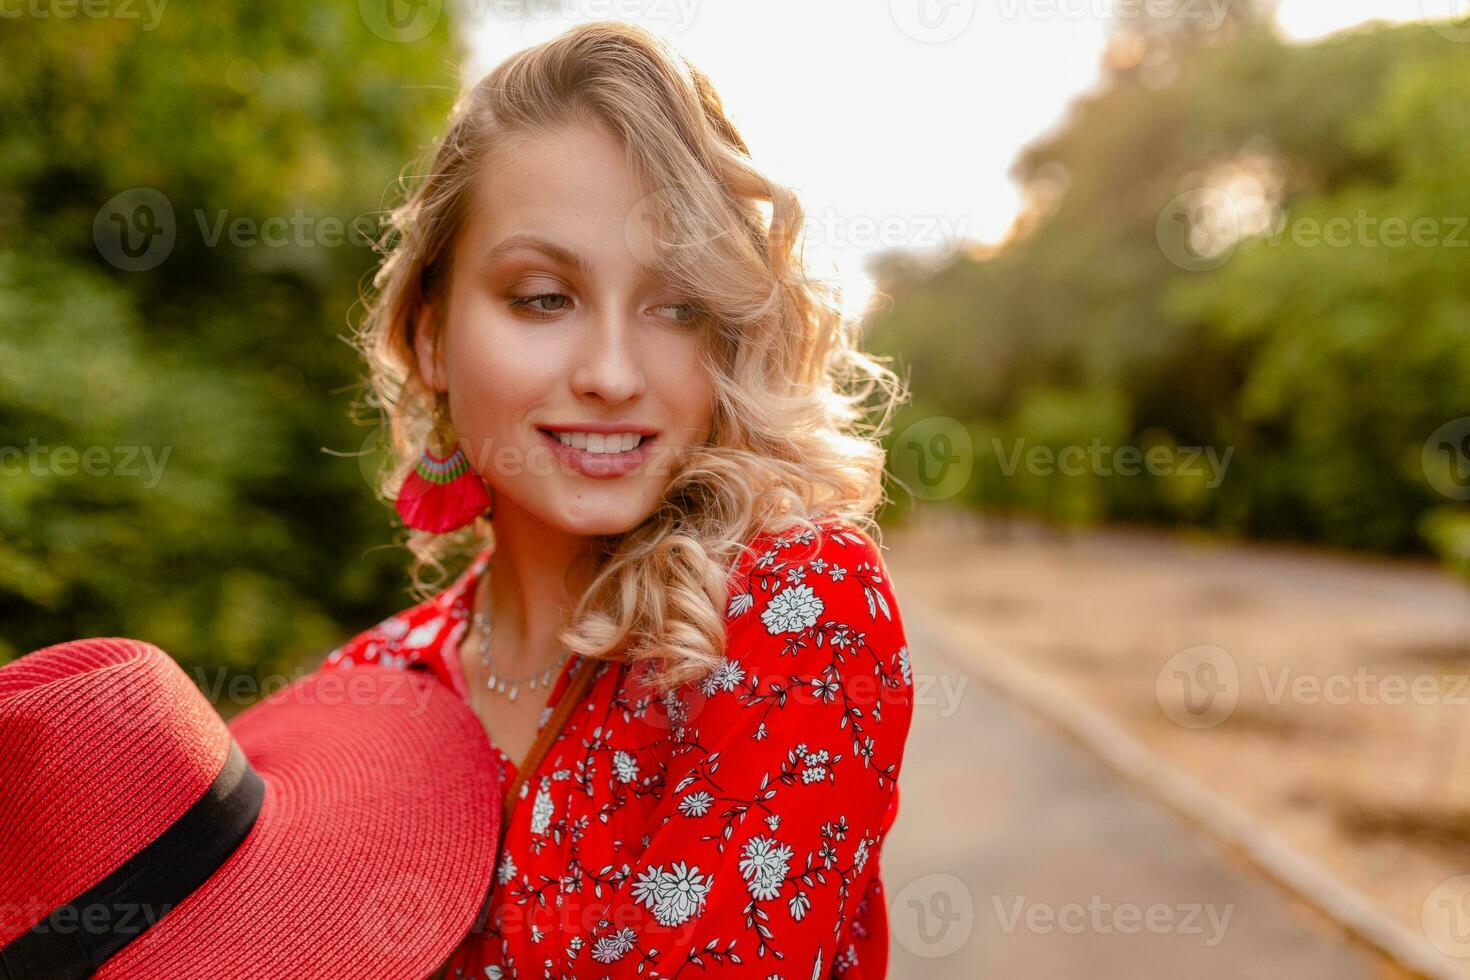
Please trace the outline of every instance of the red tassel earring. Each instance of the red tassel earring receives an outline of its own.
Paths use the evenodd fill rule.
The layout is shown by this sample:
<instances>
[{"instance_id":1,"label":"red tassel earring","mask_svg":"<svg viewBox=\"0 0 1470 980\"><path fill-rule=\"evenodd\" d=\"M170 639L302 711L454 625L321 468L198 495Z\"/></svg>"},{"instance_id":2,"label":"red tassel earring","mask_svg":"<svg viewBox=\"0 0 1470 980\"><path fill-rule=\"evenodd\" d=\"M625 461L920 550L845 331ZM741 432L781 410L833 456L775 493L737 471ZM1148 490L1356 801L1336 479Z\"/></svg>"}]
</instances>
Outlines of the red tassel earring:
<instances>
[{"instance_id":1,"label":"red tassel earring","mask_svg":"<svg viewBox=\"0 0 1470 980\"><path fill-rule=\"evenodd\" d=\"M435 533L444 533L464 526L488 511L491 502L485 483L471 465L451 427L442 400L436 400L433 425L424 450L398 492L394 505L406 526Z\"/></svg>"}]
</instances>

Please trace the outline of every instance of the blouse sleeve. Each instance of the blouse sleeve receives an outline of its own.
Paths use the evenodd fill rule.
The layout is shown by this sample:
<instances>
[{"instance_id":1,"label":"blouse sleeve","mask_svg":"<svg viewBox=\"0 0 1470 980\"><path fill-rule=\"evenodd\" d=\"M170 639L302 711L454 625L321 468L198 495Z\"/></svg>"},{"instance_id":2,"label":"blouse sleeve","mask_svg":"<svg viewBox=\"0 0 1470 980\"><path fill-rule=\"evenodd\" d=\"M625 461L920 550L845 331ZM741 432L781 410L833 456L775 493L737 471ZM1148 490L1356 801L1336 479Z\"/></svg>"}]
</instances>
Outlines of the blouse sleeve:
<instances>
[{"instance_id":1,"label":"blouse sleeve","mask_svg":"<svg viewBox=\"0 0 1470 980\"><path fill-rule=\"evenodd\" d=\"M668 702L674 742L668 795L652 816L646 849L635 865L603 869L593 876L605 901L593 905L585 941L571 946L576 976L651 979L698 974L800 978L827 975L840 937L877 867L877 852L897 812L896 784L912 711L912 682L900 612L877 547L867 535L845 523L833 522L820 533L777 538L735 581L728 604L726 657L712 675Z\"/></svg>"},{"instance_id":2,"label":"blouse sleeve","mask_svg":"<svg viewBox=\"0 0 1470 980\"><path fill-rule=\"evenodd\" d=\"M396 614L359 633L326 654L317 671L326 671L372 665L403 669L417 664L446 630L447 624L434 608L425 603Z\"/></svg>"}]
</instances>

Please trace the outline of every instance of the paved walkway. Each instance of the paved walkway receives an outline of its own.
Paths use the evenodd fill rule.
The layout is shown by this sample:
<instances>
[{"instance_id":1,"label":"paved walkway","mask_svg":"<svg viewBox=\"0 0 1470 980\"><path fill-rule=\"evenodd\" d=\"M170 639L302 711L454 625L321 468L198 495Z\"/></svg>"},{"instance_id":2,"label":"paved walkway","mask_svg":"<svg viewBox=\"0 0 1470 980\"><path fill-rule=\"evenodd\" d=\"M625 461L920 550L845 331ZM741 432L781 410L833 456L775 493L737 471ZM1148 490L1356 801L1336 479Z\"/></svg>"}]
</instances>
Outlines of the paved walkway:
<instances>
[{"instance_id":1,"label":"paved walkway","mask_svg":"<svg viewBox=\"0 0 1470 980\"><path fill-rule=\"evenodd\" d=\"M915 688L918 700L900 788L900 816L884 847L884 872L892 930L891 975L897 978L998 978L1002 980L1138 980L1142 978L1340 980L1389 976L1374 958L1337 938L1317 919L1157 805L1118 782L1079 748L986 687L964 667L970 652L946 647L915 613L904 610L916 681L933 674L929 689Z\"/></svg>"}]
</instances>

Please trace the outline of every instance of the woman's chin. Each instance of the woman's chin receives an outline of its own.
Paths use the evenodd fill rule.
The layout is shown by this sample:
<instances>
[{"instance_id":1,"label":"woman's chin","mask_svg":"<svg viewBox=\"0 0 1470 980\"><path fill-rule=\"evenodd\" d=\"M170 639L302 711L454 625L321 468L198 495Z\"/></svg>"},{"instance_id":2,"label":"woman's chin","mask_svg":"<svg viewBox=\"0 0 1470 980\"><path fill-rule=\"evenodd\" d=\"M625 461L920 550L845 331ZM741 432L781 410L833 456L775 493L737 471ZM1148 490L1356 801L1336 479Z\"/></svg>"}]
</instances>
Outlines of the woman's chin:
<instances>
[{"instance_id":1,"label":"woman's chin","mask_svg":"<svg viewBox=\"0 0 1470 980\"><path fill-rule=\"evenodd\" d=\"M566 533L584 536L611 536L624 534L644 522L655 510L658 500L629 490L618 492L605 491L591 492L569 490L559 506L554 507L553 513L544 514L545 521Z\"/></svg>"}]
</instances>

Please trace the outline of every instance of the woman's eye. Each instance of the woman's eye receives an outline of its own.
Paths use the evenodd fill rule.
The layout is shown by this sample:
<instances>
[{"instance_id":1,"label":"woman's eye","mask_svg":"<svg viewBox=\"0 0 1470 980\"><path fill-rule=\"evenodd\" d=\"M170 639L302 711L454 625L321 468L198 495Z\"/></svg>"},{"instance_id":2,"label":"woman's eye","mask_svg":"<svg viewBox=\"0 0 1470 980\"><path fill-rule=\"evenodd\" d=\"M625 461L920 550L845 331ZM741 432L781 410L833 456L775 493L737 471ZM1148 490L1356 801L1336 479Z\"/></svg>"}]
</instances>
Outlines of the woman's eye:
<instances>
[{"instance_id":1,"label":"woman's eye","mask_svg":"<svg viewBox=\"0 0 1470 980\"><path fill-rule=\"evenodd\" d=\"M512 303L514 307L527 309L535 313L544 315L559 312L567 307L570 301L566 295L557 293L545 293L532 296L516 298Z\"/></svg>"},{"instance_id":2,"label":"woman's eye","mask_svg":"<svg viewBox=\"0 0 1470 980\"><path fill-rule=\"evenodd\" d=\"M691 322L695 316L694 304L687 302L663 304L656 307L657 315L667 319L671 319L680 322Z\"/></svg>"}]
</instances>

